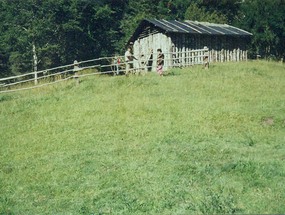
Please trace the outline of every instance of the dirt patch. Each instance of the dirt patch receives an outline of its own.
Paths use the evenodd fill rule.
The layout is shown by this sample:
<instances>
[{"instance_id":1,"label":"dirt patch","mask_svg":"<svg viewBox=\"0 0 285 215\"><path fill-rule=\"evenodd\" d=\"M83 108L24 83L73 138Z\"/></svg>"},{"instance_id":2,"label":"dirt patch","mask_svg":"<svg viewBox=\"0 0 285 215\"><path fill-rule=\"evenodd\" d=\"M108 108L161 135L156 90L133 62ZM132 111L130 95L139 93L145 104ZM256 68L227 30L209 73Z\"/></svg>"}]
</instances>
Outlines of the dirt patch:
<instances>
[{"instance_id":1,"label":"dirt patch","mask_svg":"<svg viewBox=\"0 0 285 215\"><path fill-rule=\"evenodd\" d=\"M273 126L274 125L274 121L273 117L266 117L262 119L262 125L267 126Z\"/></svg>"}]
</instances>

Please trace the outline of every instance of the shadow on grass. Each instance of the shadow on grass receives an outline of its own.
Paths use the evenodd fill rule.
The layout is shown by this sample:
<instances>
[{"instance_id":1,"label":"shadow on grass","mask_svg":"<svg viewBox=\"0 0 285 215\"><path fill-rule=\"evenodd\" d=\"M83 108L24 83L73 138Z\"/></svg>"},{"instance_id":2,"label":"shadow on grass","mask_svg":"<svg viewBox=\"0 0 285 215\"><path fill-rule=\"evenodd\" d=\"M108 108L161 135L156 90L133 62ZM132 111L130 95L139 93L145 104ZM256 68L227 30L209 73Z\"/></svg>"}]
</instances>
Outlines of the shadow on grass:
<instances>
[{"instance_id":1,"label":"shadow on grass","mask_svg":"<svg viewBox=\"0 0 285 215\"><path fill-rule=\"evenodd\" d=\"M2 102L9 101L15 98L11 95L5 94L1 95L0 96L0 104Z\"/></svg>"},{"instance_id":2,"label":"shadow on grass","mask_svg":"<svg viewBox=\"0 0 285 215\"><path fill-rule=\"evenodd\" d=\"M173 76L180 76L181 74L181 70L180 72L177 68L176 70L173 71L173 70L165 72L163 75L164 77Z\"/></svg>"}]
</instances>

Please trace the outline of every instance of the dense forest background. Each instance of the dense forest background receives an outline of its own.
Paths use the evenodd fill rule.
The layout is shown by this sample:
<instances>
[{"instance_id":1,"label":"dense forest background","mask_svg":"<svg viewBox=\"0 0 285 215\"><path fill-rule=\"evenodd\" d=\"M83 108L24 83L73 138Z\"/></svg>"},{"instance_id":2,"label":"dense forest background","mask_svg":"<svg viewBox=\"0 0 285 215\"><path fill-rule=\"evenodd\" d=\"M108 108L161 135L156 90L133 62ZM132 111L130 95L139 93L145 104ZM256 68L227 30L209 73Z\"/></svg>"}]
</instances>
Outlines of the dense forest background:
<instances>
[{"instance_id":1,"label":"dense forest background","mask_svg":"<svg viewBox=\"0 0 285 215\"><path fill-rule=\"evenodd\" d=\"M53 0L0 0L0 77L29 72L38 69L43 69L66 64L70 64L76 59L80 61L99 57L123 53L127 41L141 20L145 18L149 18L185 20L185 19L229 24L243 29L253 33L250 54L253 58L258 54L265 58L272 58L279 59L285 57L285 4L284 0L181 0Z\"/></svg>"}]
</instances>

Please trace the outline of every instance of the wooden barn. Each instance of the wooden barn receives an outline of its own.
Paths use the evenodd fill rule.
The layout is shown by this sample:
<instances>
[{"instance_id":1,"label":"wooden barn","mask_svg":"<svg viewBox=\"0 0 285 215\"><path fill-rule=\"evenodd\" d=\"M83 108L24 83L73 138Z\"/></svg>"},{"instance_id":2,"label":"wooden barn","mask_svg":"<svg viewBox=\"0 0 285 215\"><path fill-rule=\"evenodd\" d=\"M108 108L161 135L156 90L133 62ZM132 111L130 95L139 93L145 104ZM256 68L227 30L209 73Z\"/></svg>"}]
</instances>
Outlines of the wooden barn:
<instances>
[{"instance_id":1,"label":"wooden barn","mask_svg":"<svg viewBox=\"0 0 285 215\"><path fill-rule=\"evenodd\" d=\"M181 66L186 66L203 62L194 56L202 55L200 52L194 50L207 50L209 62L242 61L247 59L247 46L250 41L252 34L244 30L225 24L217 24L205 22L189 21L190 20L182 21L171 20L173 21L150 19L146 19L141 21L139 25L129 40L127 44L133 46L133 53L138 59L142 56L148 58L153 58L152 70L155 70L156 54L156 50L160 48L165 56L165 68L175 66L174 64L178 64Z\"/></svg>"}]
</instances>

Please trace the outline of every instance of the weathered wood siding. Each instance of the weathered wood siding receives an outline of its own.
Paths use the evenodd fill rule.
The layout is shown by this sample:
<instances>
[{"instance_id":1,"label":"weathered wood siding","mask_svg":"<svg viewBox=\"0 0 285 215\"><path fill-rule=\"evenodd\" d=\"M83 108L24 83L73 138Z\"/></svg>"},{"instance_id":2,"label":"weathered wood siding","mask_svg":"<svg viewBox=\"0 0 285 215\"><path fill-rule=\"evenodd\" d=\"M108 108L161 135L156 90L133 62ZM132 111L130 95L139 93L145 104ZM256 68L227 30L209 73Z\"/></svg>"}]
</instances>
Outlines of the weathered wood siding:
<instances>
[{"instance_id":1,"label":"weathered wood siding","mask_svg":"<svg viewBox=\"0 0 285 215\"><path fill-rule=\"evenodd\" d=\"M212 62L240 61L247 60L247 49L246 45L247 43L245 39L241 37L225 36L196 35L186 34L172 34L170 37L174 46L173 50L174 54L178 55L181 62L183 62L188 59L189 56L184 56L186 55L181 54L192 50L201 49L205 47L209 47L209 61Z\"/></svg>"},{"instance_id":2,"label":"weathered wood siding","mask_svg":"<svg viewBox=\"0 0 285 215\"><path fill-rule=\"evenodd\" d=\"M153 58L152 71L155 71L156 66L157 54L157 49L162 49L162 51L165 55L165 59L169 59L169 55L171 46L171 38L170 38L166 35L162 33L156 32L158 33L150 34L146 37L139 38L134 42L133 49L133 53L135 57L139 59L143 56L147 60L151 59L150 58L151 54L153 54ZM169 61L166 60L164 66L166 70L169 65ZM139 61L135 61L135 67L138 67Z\"/></svg>"}]
</instances>

